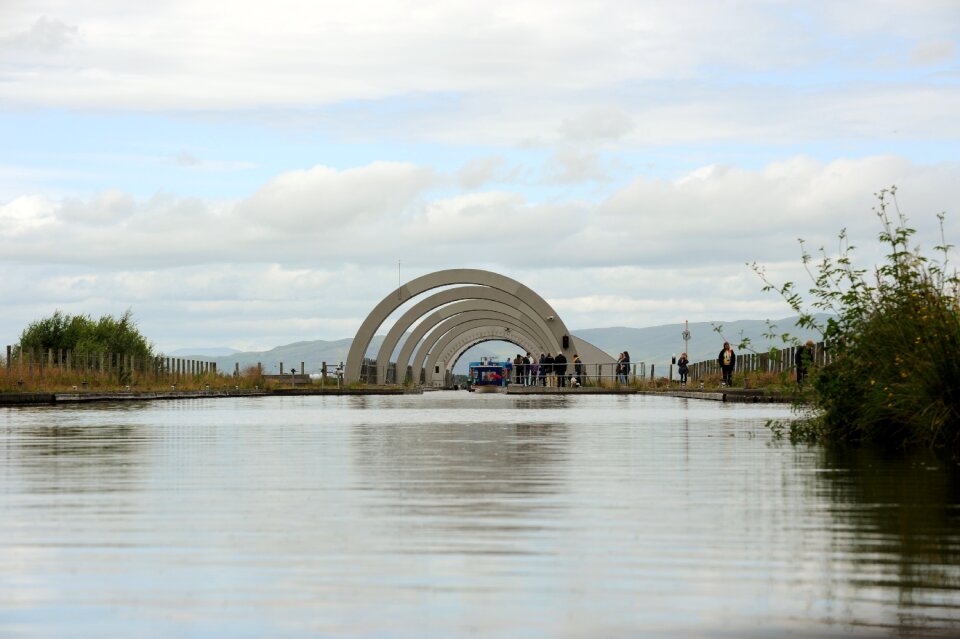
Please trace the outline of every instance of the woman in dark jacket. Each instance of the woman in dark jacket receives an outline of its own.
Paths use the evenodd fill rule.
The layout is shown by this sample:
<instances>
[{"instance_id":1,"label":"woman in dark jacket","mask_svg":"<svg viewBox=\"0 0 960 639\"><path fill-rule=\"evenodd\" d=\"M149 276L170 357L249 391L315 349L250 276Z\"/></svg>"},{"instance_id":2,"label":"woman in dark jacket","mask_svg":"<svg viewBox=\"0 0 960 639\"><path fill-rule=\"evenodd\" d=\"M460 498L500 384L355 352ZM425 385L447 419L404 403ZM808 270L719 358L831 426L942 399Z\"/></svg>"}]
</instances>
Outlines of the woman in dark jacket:
<instances>
[{"instance_id":1,"label":"woman in dark jacket","mask_svg":"<svg viewBox=\"0 0 960 639\"><path fill-rule=\"evenodd\" d=\"M683 352L678 362L678 369L680 377L680 384L685 386L687 384L687 380L689 369L689 360L686 352Z\"/></svg>"},{"instance_id":2,"label":"woman in dark jacket","mask_svg":"<svg viewBox=\"0 0 960 639\"><path fill-rule=\"evenodd\" d=\"M578 354L574 354L574 374L575 386L581 385L584 381L584 365Z\"/></svg>"},{"instance_id":3,"label":"woman in dark jacket","mask_svg":"<svg viewBox=\"0 0 960 639\"><path fill-rule=\"evenodd\" d=\"M718 362L722 371L723 383L729 388L732 384L732 374L735 368L736 362L736 355L729 343L724 341L723 349L718 356Z\"/></svg>"}]
</instances>

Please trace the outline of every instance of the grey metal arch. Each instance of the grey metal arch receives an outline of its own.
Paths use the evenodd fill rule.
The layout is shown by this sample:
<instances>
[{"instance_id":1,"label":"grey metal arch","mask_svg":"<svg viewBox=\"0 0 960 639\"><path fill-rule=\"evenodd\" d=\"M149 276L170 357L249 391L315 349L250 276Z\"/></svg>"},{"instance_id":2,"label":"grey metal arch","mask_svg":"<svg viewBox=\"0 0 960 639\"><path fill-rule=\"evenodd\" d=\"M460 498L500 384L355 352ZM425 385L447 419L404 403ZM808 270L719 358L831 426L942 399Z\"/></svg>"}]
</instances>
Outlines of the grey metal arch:
<instances>
[{"instance_id":1,"label":"grey metal arch","mask_svg":"<svg viewBox=\"0 0 960 639\"><path fill-rule=\"evenodd\" d=\"M391 328L381 345L376 362L378 384L385 384L387 371L391 357L399 341L407 330L419 319L428 312L452 302L471 300L490 300L514 306L517 310L521 310L540 327L542 331L550 336L553 348L560 349L560 344L556 340L546 322L534 309L512 294L486 286L464 286L438 292L420 301L403 314ZM413 344L408 343L415 338L410 335L404 343L404 348L409 344L407 357L397 359L397 371L405 370L412 350L430 327L425 325ZM422 321L417 327L423 326ZM398 374L398 380L403 377Z\"/></svg>"},{"instance_id":2,"label":"grey metal arch","mask_svg":"<svg viewBox=\"0 0 960 639\"><path fill-rule=\"evenodd\" d=\"M451 345L441 356L442 360L446 363L447 369L452 371L461 357L471 348L481 343L491 341L505 341L513 344L521 348L525 352L534 352L530 347L535 345L523 343L521 339L516 339L515 332L506 333L490 336L486 335L482 336L477 336L474 331L470 331L462 336L465 342L457 346ZM482 329L475 329L477 332L482 331ZM461 341L456 339L455 344Z\"/></svg>"},{"instance_id":3,"label":"grey metal arch","mask_svg":"<svg viewBox=\"0 0 960 639\"><path fill-rule=\"evenodd\" d=\"M444 306L423 320L406 339L396 360L397 380L403 379L403 371L407 370L407 365L414 350L421 341L422 336L429 330L434 329L447 319L466 312L489 311L496 311L524 321L541 344L553 344L554 349L558 346L549 330L542 327L542 322L538 323L523 312L503 303L490 300L474 300L470 299ZM432 343L428 338L423 344Z\"/></svg>"},{"instance_id":4,"label":"grey metal arch","mask_svg":"<svg viewBox=\"0 0 960 639\"><path fill-rule=\"evenodd\" d=\"M405 370L414 350L421 341L426 332L432 329L438 324L446 318L443 311L454 306L454 304L441 309L428 317L421 322L417 326L406 339L397 358L397 370ZM539 316L535 315L533 317L534 324L550 339L550 343L556 347L557 343L550 330L546 328L542 320ZM466 300L460 304L467 304L472 300ZM521 307L526 305L521 303Z\"/></svg>"},{"instance_id":5,"label":"grey metal arch","mask_svg":"<svg viewBox=\"0 0 960 639\"><path fill-rule=\"evenodd\" d=\"M460 349L464 350L482 341L502 340L510 342L526 350L531 350L531 346L535 346L535 342L522 332L496 323L492 323L471 327L459 328L449 332L442 340L448 342L440 348L447 357L441 357L441 353L431 353L425 371L424 379L427 384L435 384L444 381L446 371L452 369L452 365L448 367L448 362L453 361L449 353ZM433 371L441 361L443 370L438 374Z\"/></svg>"},{"instance_id":6,"label":"grey metal arch","mask_svg":"<svg viewBox=\"0 0 960 639\"><path fill-rule=\"evenodd\" d=\"M494 337L487 337L477 338L474 332L479 332L485 335L482 328L474 329L462 334L455 339L438 355L437 360L445 362L451 371L458 360L464 353L475 345L483 341L504 341L509 342L523 349L524 352L533 352L538 348L537 344L514 338L516 331L506 331L505 329ZM501 328L491 324L490 329Z\"/></svg>"},{"instance_id":7,"label":"grey metal arch","mask_svg":"<svg viewBox=\"0 0 960 639\"><path fill-rule=\"evenodd\" d=\"M546 321L557 340L561 343L563 335L569 335L567 328L551 306L541 297L531 289L511 278L489 271L477 269L451 269L427 274L414 279L385 296L365 319L355 336L348 354L345 371L345 381L352 382L359 380L364 356L376 331L392 312L409 300L427 291L438 287L462 284L471 284L490 287L509 293L528 304L537 314ZM572 348L564 349L565 354L572 355Z\"/></svg>"},{"instance_id":8,"label":"grey metal arch","mask_svg":"<svg viewBox=\"0 0 960 639\"><path fill-rule=\"evenodd\" d=\"M575 347L575 351L581 356L586 374L600 376L602 367L609 375L613 373L615 362L613 357L595 346L579 338L571 337ZM476 344L465 343L458 352L456 346L462 340L454 340L453 344L437 357L439 361L444 361L451 371L465 350ZM511 340L507 332L504 337L492 338L516 343L516 340ZM534 349L527 348L531 353L535 353ZM542 348L540 352L548 352ZM491 341L486 339L480 341Z\"/></svg>"},{"instance_id":9,"label":"grey metal arch","mask_svg":"<svg viewBox=\"0 0 960 639\"><path fill-rule=\"evenodd\" d=\"M515 331L508 332L505 328L494 325L472 329L463 334L445 349L445 353L437 360L443 362L443 371L438 375L432 372L433 368L427 371L433 374L431 379L428 375L427 383L434 384L445 381L446 373L451 372L464 353L474 346L484 342L493 341L507 341L526 351L530 351L532 344L526 343L525 338Z\"/></svg>"},{"instance_id":10,"label":"grey metal arch","mask_svg":"<svg viewBox=\"0 0 960 639\"><path fill-rule=\"evenodd\" d=\"M462 332L464 326L468 328L483 325L501 325L512 330L523 330L535 345L542 343L533 336L529 326L517 319L494 311L477 311L456 315L443 322L432 331L419 347L413 361L412 371L414 380L419 380L419 372L424 366L424 361L428 359L431 353L435 355L440 346L448 335L456 335Z\"/></svg>"},{"instance_id":11,"label":"grey metal arch","mask_svg":"<svg viewBox=\"0 0 960 639\"><path fill-rule=\"evenodd\" d=\"M588 369L593 370L599 365L613 365L617 362L614 357L594 345L579 338L571 336L572 350L580 355L582 360ZM568 362L573 360L568 357Z\"/></svg>"}]
</instances>

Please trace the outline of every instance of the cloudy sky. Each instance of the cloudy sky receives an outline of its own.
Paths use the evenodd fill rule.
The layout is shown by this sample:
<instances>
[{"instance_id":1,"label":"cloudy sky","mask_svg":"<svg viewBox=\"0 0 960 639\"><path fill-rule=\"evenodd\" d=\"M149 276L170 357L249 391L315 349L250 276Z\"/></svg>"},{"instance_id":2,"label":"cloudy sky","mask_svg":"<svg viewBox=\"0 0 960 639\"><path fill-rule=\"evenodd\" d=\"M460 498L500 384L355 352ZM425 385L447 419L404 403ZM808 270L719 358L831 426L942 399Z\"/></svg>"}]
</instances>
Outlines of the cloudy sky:
<instances>
[{"instance_id":1,"label":"cloudy sky","mask_svg":"<svg viewBox=\"0 0 960 639\"><path fill-rule=\"evenodd\" d=\"M402 279L453 266L490 268L519 279L548 298L572 329L776 317L789 314L783 302L763 292L744 262L759 260L777 278L799 278L798 237L832 249L838 229L847 227L867 260L875 243L874 192L893 184L926 245L935 243L936 213L946 210L948 233L960 244L960 5L955 0L814 2L632 1L320 1L224 2L185 0L133 3L122 0L1 0L0 22L0 342L12 343L26 323L59 308L72 313L119 314L129 307L160 349L223 345L251 350L299 340L351 337L374 305Z\"/></svg>"}]
</instances>

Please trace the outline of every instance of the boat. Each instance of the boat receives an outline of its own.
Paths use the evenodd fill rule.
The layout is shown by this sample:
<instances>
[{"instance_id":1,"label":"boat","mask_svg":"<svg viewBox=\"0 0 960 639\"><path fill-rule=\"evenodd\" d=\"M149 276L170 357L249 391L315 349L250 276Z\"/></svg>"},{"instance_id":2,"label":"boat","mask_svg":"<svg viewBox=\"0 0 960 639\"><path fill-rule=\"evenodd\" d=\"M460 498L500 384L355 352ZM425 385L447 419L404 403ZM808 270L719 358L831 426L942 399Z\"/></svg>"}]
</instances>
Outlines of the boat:
<instances>
[{"instance_id":1,"label":"boat","mask_svg":"<svg viewBox=\"0 0 960 639\"><path fill-rule=\"evenodd\" d=\"M496 361L491 358L483 358L478 362L470 362L468 371L469 391L480 393L489 393L506 392L506 387L510 378L510 373L513 363Z\"/></svg>"}]
</instances>

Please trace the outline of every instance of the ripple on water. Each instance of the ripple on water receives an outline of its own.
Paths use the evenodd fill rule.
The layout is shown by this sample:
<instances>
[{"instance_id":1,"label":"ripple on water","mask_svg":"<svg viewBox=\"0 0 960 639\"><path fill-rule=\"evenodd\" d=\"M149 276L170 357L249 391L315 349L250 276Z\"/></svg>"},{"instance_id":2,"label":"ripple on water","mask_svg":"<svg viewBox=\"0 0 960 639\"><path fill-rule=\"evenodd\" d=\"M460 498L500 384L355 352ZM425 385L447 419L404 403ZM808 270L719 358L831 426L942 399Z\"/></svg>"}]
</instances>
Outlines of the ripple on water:
<instances>
[{"instance_id":1,"label":"ripple on water","mask_svg":"<svg viewBox=\"0 0 960 639\"><path fill-rule=\"evenodd\" d=\"M514 636L768 636L789 631L805 636L916 634L947 635L960 631L960 501L955 473L923 459L888 459L871 451L834 452L773 441L763 423L790 415L785 407L737 405L645 396L521 397L441 392L421 396L257 398L0 410L0 635L19 637L154 636Z\"/></svg>"}]
</instances>

